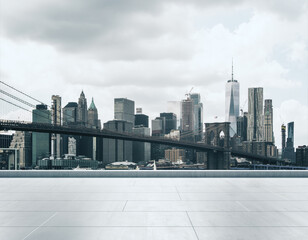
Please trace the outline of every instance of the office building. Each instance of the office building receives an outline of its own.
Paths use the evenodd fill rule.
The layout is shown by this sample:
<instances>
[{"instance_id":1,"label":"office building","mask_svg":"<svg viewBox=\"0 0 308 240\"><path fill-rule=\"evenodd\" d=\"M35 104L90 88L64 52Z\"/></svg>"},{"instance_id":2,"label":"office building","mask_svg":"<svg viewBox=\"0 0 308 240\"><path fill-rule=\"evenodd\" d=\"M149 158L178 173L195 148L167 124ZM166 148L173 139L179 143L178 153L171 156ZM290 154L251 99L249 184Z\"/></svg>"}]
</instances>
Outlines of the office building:
<instances>
[{"instance_id":1,"label":"office building","mask_svg":"<svg viewBox=\"0 0 308 240\"><path fill-rule=\"evenodd\" d=\"M169 134L171 131L172 130L176 130L177 118L175 114L173 113L160 113L160 118L165 118L165 134Z\"/></svg>"},{"instance_id":2,"label":"office building","mask_svg":"<svg viewBox=\"0 0 308 240\"><path fill-rule=\"evenodd\" d=\"M241 116L237 117L237 136L240 137L240 141L247 141L247 127L248 117L248 113L246 112L244 112L243 116Z\"/></svg>"},{"instance_id":3,"label":"office building","mask_svg":"<svg viewBox=\"0 0 308 240\"><path fill-rule=\"evenodd\" d=\"M181 106L182 119L181 128L181 139L190 141L194 141L194 107L193 102L188 96L187 99L183 100L182 99Z\"/></svg>"},{"instance_id":4,"label":"office building","mask_svg":"<svg viewBox=\"0 0 308 240\"><path fill-rule=\"evenodd\" d=\"M133 119L135 118L134 113L135 105L134 101L130 100L126 98L115 98L114 101L114 119L116 120L120 120L129 122L133 124L134 124L135 120Z\"/></svg>"},{"instance_id":5,"label":"office building","mask_svg":"<svg viewBox=\"0 0 308 240\"><path fill-rule=\"evenodd\" d=\"M92 101L89 107L88 112L88 127L92 128L101 129L101 124L99 119L98 118L98 112L96 107L94 103L94 99L92 97Z\"/></svg>"},{"instance_id":6,"label":"office building","mask_svg":"<svg viewBox=\"0 0 308 240\"><path fill-rule=\"evenodd\" d=\"M194 124L193 122L194 128L193 132L194 130L195 141L201 141L203 132L203 105L201 102L201 98L199 93L191 93L190 96L191 101L192 99L193 104L193 108L194 120L193 118Z\"/></svg>"},{"instance_id":7,"label":"office building","mask_svg":"<svg viewBox=\"0 0 308 240\"><path fill-rule=\"evenodd\" d=\"M69 102L63 109L63 125L68 125L73 124L77 122L77 118L78 104L75 102Z\"/></svg>"},{"instance_id":8,"label":"office building","mask_svg":"<svg viewBox=\"0 0 308 240\"><path fill-rule=\"evenodd\" d=\"M299 166L306 166L307 168L308 164L308 146L304 145L302 146L298 146L296 149L296 165Z\"/></svg>"},{"instance_id":9,"label":"office building","mask_svg":"<svg viewBox=\"0 0 308 240\"><path fill-rule=\"evenodd\" d=\"M118 162L127 161L131 162L133 160L132 157L132 152L133 150L131 141L127 141L116 139L103 139L103 163L106 164L114 162ZM119 120L112 120L105 123L104 124L104 129L112 131L119 132L132 133L133 123L125 121Z\"/></svg>"},{"instance_id":10,"label":"office building","mask_svg":"<svg viewBox=\"0 0 308 240\"><path fill-rule=\"evenodd\" d=\"M291 122L287 124L288 137L287 138L286 145L282 154L283 154L283 159L287 159L291 161L291 163L296 163L296 155L294 149L294 122Z\"/></svg>"},{"instance_id":11,"label":"office building","mask_svg":"<svg viewBox=\"0 0 308 240\"><path fill-rule=\"evenodd\" d=\"M52 95L52 108L51 106L52 124L55 125L61 125L61 118L62 120L61 111L61 97L57 95ZM52 134L51 141L51 157L54 158L54 157L59 158L61 157L61 138L60 134Z\"/></svg>"},{"instance_id":12,"label":"office building","mask_svg":"<svg viewBox=\"0 0 308 240\"><path fill-rule=\"evenodd\" d=\"M137 113L135 116L135 126L142 126L147 128L148 126L149 128L149 117L146 115L141 113Z\"/></svg>"},{"instance_id":13,"label":"office building","mask_svg":"<svg viewBox=\"0 0 308 240\"><path fill-rule=\"evenodd\" d=\"M163 117L157 117L153 120L152 121L152 136L164 136L165 132L165 118Z\"/></svg>"},{"instance_id":14,"label":"office building","mask_svg":"<svg viewBox=\"0 0 308 240\"><path fill-rule=\"evenodd\" d=\"M290 139L289 142L290 142L290 146L288 147L294 147L294 122L290 122L287 124L288 128L287 131L288 129L288 139Z\"/></svg>"},{"instance_id":15,"label":"office building","mask_svg":"<svg viewBox=\"0 0 308 240\"><path fill-rule=\"evenodd\" d=\"M265 100L264 109L264 141L269 142L273 142L274 144L273 124L273 112L272 101L271 99L267 99Z\"/></svg>"},{"instance_id":16,"label":"office building","mask_svg":"<svg viewBox=\"0 0 308 240\"><path fill-rule=\"evenodd\" d=\"M77 122L82 125L86 126L86 125L88 121L87 103L87 100L83 91L82 91L78 100L77 115Z\"/></svg>"},{"instance_id":17,"label":"office building","mask_svg":"<svg viewBox=\"0 0 308 240\"><path fill-rule=\"evenodd\" d=\"M263 134L264 136L263 123L263 88L249 88L248 91L248 119L247 136L247 140L250 141L263 141L264 139Z\"/></svg>"},{"instance_id":18,"label":"office building","mask_svg":"<svg viewBox=\"0 0 308 240\"><path fill-rule=\"evenodd\" d=\"M143 161L148 162L151 158L151 144L146 142L141 142L133 141L133 162L138 162L136 163ZM151 135L150 128L146 127L143 127L139 125L139 127L134 127L132 130L133 133L137 135L144 136L149 136Z\"/></svg>"},{"instance_id":19,"label":"office building","mask_svg":"<svg viewBox=\"0 0 308 240\"><path fill-rule=\"evenodd\" d=\"M168 101L167 104L167 112L171 112L175 114L177 118L177 122L176 129L180 129L181 125L181 120L182 122L181 117L182 117L181 108L181 101Z\"/></svg>"},{"instance_id":20,"label":"office building","mask_svg":"<svg viewBox=\"0 0 308 240\"><path fill-rule=\"evenodd\" d=\"M14 135L9 148L17 149L18 153L18 165L17 169L31 168L32 166L32 134L29 132L16 131ZM14 162L12 161L10 160L10 162Z\"/></svg>"},{"instance_id":21,"label":"office building","mask_svg":"<svg viewBox=\"0 0 308 240\"><path fill-rule=\"evenodd\" d=\"M43 158L49 157L50 155L50 135L49 133L45 133L33 132L32 135L32 167L34 167L37 165L37 161ZM35 106L37 108L32 111L32 122L35 123L42 123L51 124L51 112L47 109L47 105L41 104Z\"/></svg>"},{"instance_id":22,"label":"office building","mask_svg":"<svg viewBox=\"0 0 308 240\"><path fill-rule=\"evenodd\" d=\"M226 122L230 122L230 136L233 137L237 132L237 118L239 115L239 83L237 80L233 79L233 63L232 66L232 75L231 80L228 80L225 86L225 116Z\"/></svg>"},{"instance_id":23,"label":"office building","mask_svg":"<svg viewBox=\"0 0 308 240\"><path fill-rule=\"evenodd\" d=\"M185 150L183 149L171 148L173 149L169 149L165 150L165 159L167 159L171 161L173 163L178 163L185 162Z\"/></svg>"},{"instance_id":24,"label":"office building","mask_svg":"<svg viewBox=\"0 0 308 240\"><path fill-rule=\"evenodd\" d=\"M286 127L283 123L281 126L281 133L282 147L282 153L283 153L286 146Z\"/></svg>"}]
</instances>

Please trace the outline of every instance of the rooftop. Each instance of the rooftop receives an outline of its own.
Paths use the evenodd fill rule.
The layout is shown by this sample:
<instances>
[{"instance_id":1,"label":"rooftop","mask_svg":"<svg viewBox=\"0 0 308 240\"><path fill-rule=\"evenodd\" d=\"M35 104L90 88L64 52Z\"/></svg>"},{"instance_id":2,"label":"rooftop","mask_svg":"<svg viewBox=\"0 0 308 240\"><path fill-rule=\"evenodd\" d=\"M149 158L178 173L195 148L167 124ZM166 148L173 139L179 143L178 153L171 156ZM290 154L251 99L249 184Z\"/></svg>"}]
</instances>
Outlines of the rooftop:
<instances>
[{"instance_id":1,"label":"rooftop","mask_svg":"<svg viewBox=\"0 0 308 240\"><path fill-rule=\"evenodd\" d=\"M122 171L113 171L115 177L89 177L89 171L82 172L70 171L74 174L69 177L51 177L56 171L45 171L50 173L49 177L42 177L42 171L35 177L26 177L25 171L11 173L0 171L0 239L25 239L29 240L40 239L113 239L132 239L136 240L153 239L180 239L194 240L217 239L306 239L308 232L308 177L279 177L280 172L286 175L287 171L276 171L276 177L229 177L197 177L152 177L129 177L127 171L123 171L125 177L117 177ZM14 177L14 173L22 173L24 177ZM57 171L65 175L67 171ZM151 173L155 171L138 171Z\"/></svg>"}]
</instances>

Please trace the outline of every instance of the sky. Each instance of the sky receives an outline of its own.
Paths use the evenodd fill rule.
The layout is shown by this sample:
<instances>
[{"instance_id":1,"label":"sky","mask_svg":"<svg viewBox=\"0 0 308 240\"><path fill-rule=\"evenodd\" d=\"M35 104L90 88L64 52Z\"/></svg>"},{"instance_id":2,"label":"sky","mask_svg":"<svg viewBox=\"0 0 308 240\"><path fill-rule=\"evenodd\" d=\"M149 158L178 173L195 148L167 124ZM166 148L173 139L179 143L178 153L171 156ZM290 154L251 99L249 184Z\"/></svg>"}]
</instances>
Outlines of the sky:
<instances>
[{"instance_id":1,"label":"sky","mask_svg":"<svg viewBox=\"0 0 308 240\"><path fill-rule=\"evenodd\" d=\"M255 1L233 0L153 0L149 1L139 0L44 0L32 0L18 1L0 0L0 80L46 103L51 104L51 95L61 95L63 108L69 101L77 101L82 89L87 97L89 107L92 96L98 109L99 117L103 123L113 119L113 106L114 98L125 97L135 101L135 107L142 107L143 113L149 115L152 120L162 112L167 112L167 101L181 101L193 87L192 93L200 93L204 108L204 122L224 121L225 97L225 84L231 77L231 63L233 58L234 66L234 78L240 82L240 106L246 112L248 107L247 101L248 87L264 87L264 99L272 99L274 110L274 133L276 145L281 148L280 125L295 121L295 145L308 145L308 0L261 0ZM1 110L2 117L31 120L31 113L12 108L8 111Z\"/></svg>"}]
</instances>

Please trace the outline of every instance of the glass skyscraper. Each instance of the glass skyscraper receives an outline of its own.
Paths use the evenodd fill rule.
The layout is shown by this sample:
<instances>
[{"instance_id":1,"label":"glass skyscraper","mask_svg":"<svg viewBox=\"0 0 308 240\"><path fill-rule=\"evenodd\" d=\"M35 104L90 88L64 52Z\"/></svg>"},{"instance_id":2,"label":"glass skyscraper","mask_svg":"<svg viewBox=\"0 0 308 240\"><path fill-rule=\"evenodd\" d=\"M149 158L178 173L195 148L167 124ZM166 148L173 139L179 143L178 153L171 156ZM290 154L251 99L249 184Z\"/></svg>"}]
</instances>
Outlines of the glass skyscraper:
<instances>
[{"instance_id":1,"label":"glass skyscraper","mask_svg":"<svg viewBox=\"0 0 308 240\"><path fill-rule=\"evenodd\" d=\"M239 83L237 80L233 79L233 64L232 66L232 76L231 80L228 80L226 84L225 93L225 113L226 121L231 123L230 124L230 136L232 137L237 131L237 118L239 115Z\"/></svg>"},{"instance_id":2,"label":"glass skyscraper","mask_svg":"<svg viewBox=\"0 0 308 240\"><path fill-rule=\"evenodd\" d=\"M250 141L263 141L264 139L263 122L263 88L259 87L260 88L249 88L248 91L248 119L247 136L247 140Z\"/></svg>"}]
</instances>

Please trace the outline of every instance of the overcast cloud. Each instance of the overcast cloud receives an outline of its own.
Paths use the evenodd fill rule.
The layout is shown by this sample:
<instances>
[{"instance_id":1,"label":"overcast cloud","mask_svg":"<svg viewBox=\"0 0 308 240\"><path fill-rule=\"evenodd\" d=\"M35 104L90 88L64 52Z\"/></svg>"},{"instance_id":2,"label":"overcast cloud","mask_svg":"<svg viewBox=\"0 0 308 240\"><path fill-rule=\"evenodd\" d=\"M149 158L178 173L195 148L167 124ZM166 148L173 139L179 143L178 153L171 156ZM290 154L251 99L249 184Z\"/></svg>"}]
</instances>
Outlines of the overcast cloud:
<instances>
[{"instance_id":1,"label":"overcast cloud","mask_svg":"<svg viewBox=\"0 0 308 240\"><path fill-rule=\"evenodd\" d=\"M248 87L264 87L264 99L273 99L276 144L281 147L280 124L295 121L295 145L308 144L308 29L308 9L306 0L262 0L258 1L228 0L197 0L193 1L177 0L154 0L150 1L136 0L69 0L63 1L57 0L43 1L39 0L13 1L0 0L0 74L2 81L9 83L43 101L49 103L52 94L62 95L63 107L69 101L77 101L80 93L83 88L89 103L93 96L103 123L113 118L113 98L118 97L127 97L135 101L136 107L142 107L144 113L149 115L152 120L161 112L166 111L166 101L182 100L190 89L201 94L204 110L204 118L206 122L215 121L214 116L224 122L224 87L231 74L231 59L234 58L235 77L240 83L240 105L247 111L247 103L243 106L247 98ZM0 112L16 118L23 113L12 109L10 113Z\"/></svg>"}]
</instances>

